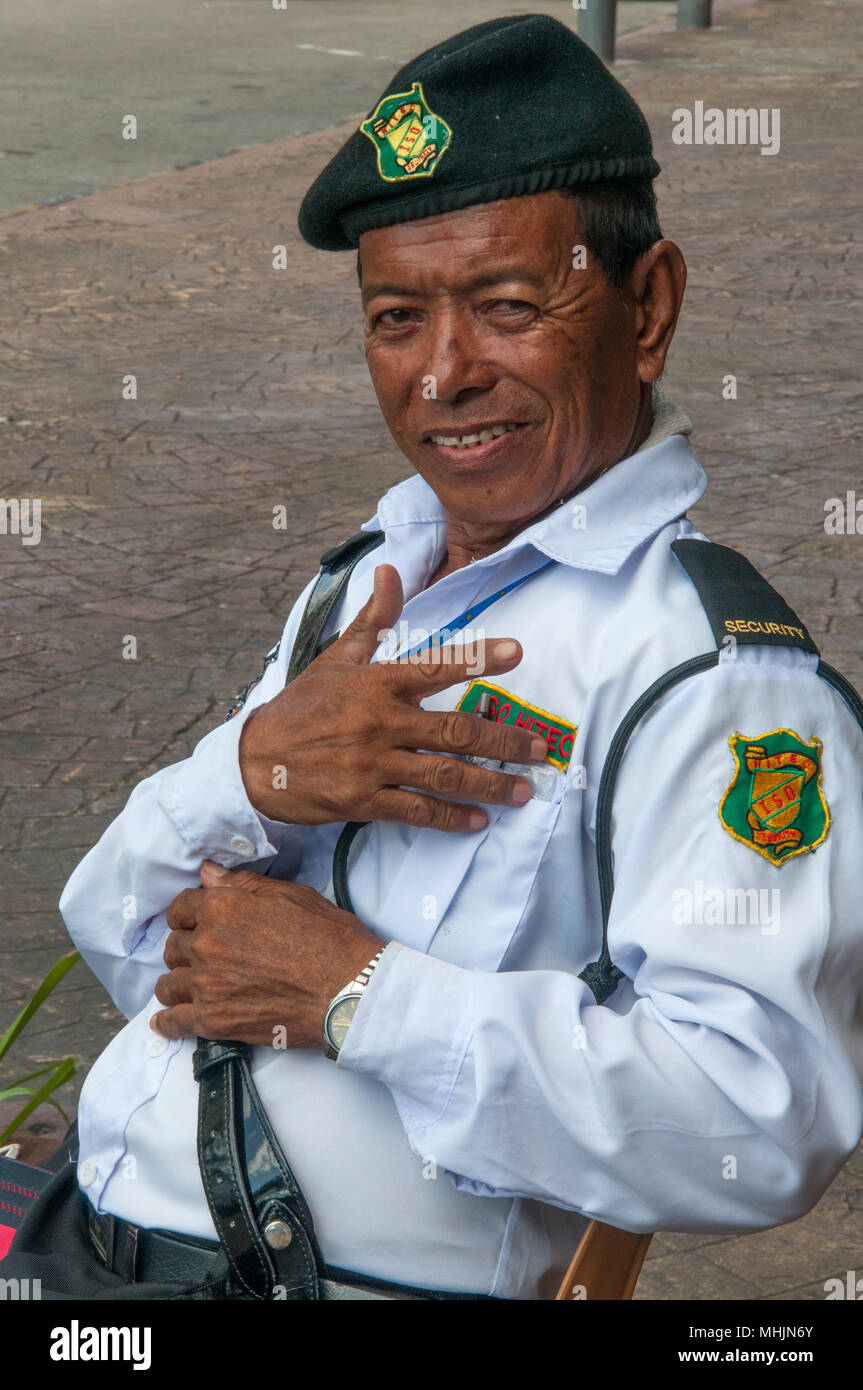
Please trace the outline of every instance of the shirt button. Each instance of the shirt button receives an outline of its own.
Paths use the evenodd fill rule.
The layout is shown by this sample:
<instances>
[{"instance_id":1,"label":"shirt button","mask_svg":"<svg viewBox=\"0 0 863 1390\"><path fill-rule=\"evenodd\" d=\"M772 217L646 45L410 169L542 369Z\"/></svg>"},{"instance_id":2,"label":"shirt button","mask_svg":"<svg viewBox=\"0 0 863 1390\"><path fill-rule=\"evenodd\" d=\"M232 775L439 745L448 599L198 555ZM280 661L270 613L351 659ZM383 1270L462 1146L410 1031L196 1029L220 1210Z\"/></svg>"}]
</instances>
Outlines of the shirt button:
<instances>
[{"instance_id":1,"label":"shirt button","mask_svg":"<svg viewBox=\"0 0 863 1390\"><path fill-rule=\"evenodd\" d=\"M245 837L240 835L235 835L230 842L230 851L243 859L251 859L255 853L255 848L251 841Z\"/></svg>"},{"instance_id":2,"label":"shirt button","mask_svg":"<svg viewBox=\"0 0 863 1390\"><path fill-rule=\"evenodd\" d=\"M146 1046L146 1052L151 1057L157 1057L164 1053L169 1044L168 1040L163 1037L157 1036L153 1036L148 1042Z\"/></svg>"},{"instance_id":3,"label":"shirt button","mask_svg":"<svg viewBox=\"0 0 863 1390\"><path fill-rule=\"evenodd\" d=\"M79 1164L78 1169L78 1175L79 1183L83 1186L89 1186L94 1180L96 1176L96 1167L93 1161L86 1159Z\"/></svg>"}]
</instances>

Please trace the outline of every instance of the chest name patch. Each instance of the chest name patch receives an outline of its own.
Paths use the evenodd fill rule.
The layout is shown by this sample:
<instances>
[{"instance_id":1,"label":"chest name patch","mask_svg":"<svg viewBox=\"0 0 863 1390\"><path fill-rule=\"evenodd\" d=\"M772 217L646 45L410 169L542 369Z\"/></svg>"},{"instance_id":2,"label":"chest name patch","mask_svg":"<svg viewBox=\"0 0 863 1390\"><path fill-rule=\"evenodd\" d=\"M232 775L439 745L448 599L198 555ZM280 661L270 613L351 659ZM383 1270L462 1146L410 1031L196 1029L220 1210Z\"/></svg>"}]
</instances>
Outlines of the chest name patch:
<instances>
[{"instance_id":1,"label":"chest name patch","mask_svg":"<svg viewBox=\"0 0 863 1390\"><path fill-rule=\"evenodd\" d=\"M578 726L522 700L502 688L485 681L472 681L457 707L460 711L475 712L484 693L489 693L489 715L495 722L516 725L546 739L548 746L547 761L564 772L570 763Z\"/></svg>"},{"instance_id":2,"label":"chest name patch","mask_svg":"<svg viewBox=\"0 0 863 1390\"><path fill-rule=\"evenodd\" d=\"M830 813L821 789L822 743L816 736L806 743L793 730L778 729L750 738L736 732L728 740L736 765L735 773L720 803L719 816L722 826L735 839L746 845L777 866L798 855L813 850L825 840L830 824Z\"/></svg>"}]
</instances>

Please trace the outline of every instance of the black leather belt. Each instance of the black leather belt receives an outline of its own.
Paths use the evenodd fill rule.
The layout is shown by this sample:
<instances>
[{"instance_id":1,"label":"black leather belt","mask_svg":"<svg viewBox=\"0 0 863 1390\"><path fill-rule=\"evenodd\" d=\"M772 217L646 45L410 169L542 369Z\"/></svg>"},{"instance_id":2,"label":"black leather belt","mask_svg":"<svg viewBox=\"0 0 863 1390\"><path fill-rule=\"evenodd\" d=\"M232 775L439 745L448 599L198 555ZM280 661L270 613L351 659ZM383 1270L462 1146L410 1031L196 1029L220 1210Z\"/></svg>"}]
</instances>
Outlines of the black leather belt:
<instances>
[{"instance_id":1,"label":"black leather belt","mask_svg":"<svg viewBox=\"0 0 863 1390\"><path fill-rule=\"evenodd\" d=\"M112 1215L98 1212L87 1202L87 1221L90 1244L99 1260L108 1271L116 1274L128 1283L176 1283L190 1287L196 1287L206 1282L213 1273L220 1250L218 1241L206 1240L155 1229L145 1229Z\"/></svg>"},{"instance_id":2,"label":"black leather belt","mask_svg":"<svg viewBox=\"0 0 863 1390\"><path fill-rule=\"evenodd\" d=\"M192 1290L207 1284L217 1273L221 1248L218 1242L157 1229L143 1228L109 1214L99 1213L87 1202L87 1223L91 1247L102 1265L128 1283L175 1283ZM485 1295L447 1292L407 1286L358 1274L341 1268L322 1266L318 1292L322 1300L348 1300L360 1298L389 1300L465 1300L496 1301Z\"/></svg>"}]
</instances>

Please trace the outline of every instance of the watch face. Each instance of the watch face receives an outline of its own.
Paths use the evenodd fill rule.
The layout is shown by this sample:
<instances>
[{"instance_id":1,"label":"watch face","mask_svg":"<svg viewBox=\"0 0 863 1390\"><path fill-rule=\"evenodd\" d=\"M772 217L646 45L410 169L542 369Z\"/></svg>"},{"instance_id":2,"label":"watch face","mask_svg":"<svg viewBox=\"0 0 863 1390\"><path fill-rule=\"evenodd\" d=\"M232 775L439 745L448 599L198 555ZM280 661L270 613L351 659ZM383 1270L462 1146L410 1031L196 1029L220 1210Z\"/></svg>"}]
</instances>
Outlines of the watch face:
<instances>
[{"instance_id":1,"label":"watch face","mask_svg":"<svg viewBox=\"0 0 863 1390\"><path fill-rule=\"evenodd\" d=\"M336 1049L341 1049L361 998L360 994L347 996L339 1001L335 1006L329 1016L327 1024L327 1033L332 1044Z\"/></svg>"}]
</instances>

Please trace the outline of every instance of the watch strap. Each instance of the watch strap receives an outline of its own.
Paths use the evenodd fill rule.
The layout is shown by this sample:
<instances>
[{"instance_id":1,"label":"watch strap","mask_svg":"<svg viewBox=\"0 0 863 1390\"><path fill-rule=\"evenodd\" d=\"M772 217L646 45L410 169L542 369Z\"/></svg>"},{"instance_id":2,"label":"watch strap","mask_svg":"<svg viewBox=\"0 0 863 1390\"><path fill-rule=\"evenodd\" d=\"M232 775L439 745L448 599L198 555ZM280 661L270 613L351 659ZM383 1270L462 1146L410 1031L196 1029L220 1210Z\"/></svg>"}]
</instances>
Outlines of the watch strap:
<instances>
[{"instance_id":1,"label":"watch strap","mask_svg":"<svg viewBox=\"0 0 863 1390\"><path fill-rule=\"evenodd\" d=\"M329 1060L336 1060L341 1049L333 1041L329 1033L328 1024L335 1006L342 1000L346 998L362 995L370 980L383 953L383 947L375 956L358 974L353 980L333 997L325 1011L323 1027L323 1047L325 1055Z\"/></svg>"}]
</instances>

